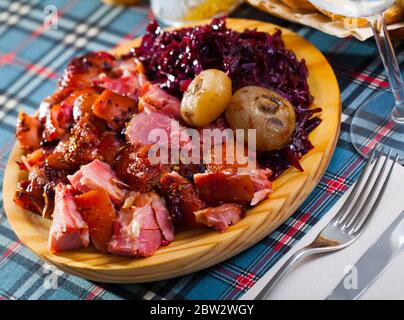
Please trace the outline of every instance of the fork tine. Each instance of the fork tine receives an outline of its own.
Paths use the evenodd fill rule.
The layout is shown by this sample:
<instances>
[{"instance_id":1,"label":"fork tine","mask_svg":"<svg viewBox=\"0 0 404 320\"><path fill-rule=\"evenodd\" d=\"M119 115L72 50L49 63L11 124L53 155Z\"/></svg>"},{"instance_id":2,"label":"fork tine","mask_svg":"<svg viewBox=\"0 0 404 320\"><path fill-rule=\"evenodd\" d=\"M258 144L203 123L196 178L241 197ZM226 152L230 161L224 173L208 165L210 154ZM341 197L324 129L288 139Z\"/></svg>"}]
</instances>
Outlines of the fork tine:
<instances>
[{"instance_id":1,"label":"fork tine","mask_svg":"<svg viewBox=\"0 0 404 320\"><path fill-rule=\"evenodd\" d=\"M334 218L337 222L338 223L342 223L345 219L346 215L349 211L347 210L352 203L356 196L356 195L360 189L360 187L364 178L367 174L368 170L369 172L370 165L374 159L378 146L376 146L372 151L368 160L358 179L356 184L352 191Z\"/></svg>"},{"instance_id":2,"label":"fork tine","mask_svg":"<svg viewBox=\"0 0 404 320\"><path fill-rule=\"evenodd\" d=\"M363 199L363 195L366 190L367 192L369 182L372 181L374 174L375 170L378 166L380 162L384 149L381 150L377 156L376 155L377 151L378 148L375 148L370 159L368 161L365 168L362 172L360 177L357 182L353 190L341 209L343 210L342 215L338 218L337 223L340 224L345 223L351 219L353 214L357 211L352 209ZM375 156L376 156L376 164L372 167L370 167L371 162L374 160ZM366 179L366 181L362 185L362 180ZM358 191L360 193L357 197ZM370 174L368 175L369 170Z\"/></svg>"},{"instance_id":3,"label":"fork tine","mask_svg":"<svg viewBox=\"0 0 404 320\"><path fill-rule=\"evenodd\" d=\"M399 154L397 153L391 165L387 175L385 179L373 204L366 214L362 214L362 218L357 221L351 231L353 233L359 232L363 230L367 223L370 219L381 200L385 191L387 185L391 177L394 168L397 163L399 158ZM367 207L371 203L367 201L371 199L367 199L366 198Z\"/></svg>"},{"instance_id":4,"label":"fork tine","mask_svg":"<svg viewBox=\"0 0 404 320\"><path fill-rule=\"evenodd\" d=\"M365 183L365 186L357 200L349 213L349 219L348 217L344 226L344 230L350 228L355 221L357 221L357 217L361 215L363 208L367 206L367 202L370 200L372 195L376 189L378 182L382 176L381 174L384 172L387 162L392 152L390 151L383 164L381 169L379 169L379 166L384 153L384 147L380 153L376 162L368 178ZM377 173L376 179L373 179L376 174Z\"/></svg>"}]
</instances>

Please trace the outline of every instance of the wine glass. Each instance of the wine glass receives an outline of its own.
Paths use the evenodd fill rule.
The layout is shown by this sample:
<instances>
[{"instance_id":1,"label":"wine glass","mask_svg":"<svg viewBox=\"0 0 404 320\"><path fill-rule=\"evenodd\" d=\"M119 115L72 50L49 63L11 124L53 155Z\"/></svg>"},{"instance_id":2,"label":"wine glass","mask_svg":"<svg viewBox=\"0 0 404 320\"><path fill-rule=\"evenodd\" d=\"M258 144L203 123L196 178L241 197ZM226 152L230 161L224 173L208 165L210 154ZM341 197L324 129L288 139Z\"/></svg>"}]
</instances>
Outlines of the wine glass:
<instances>
[{"instance_id":1,"label":"wine glass","mask_svg":"<svg viewBox=\"0 0 404 320\"><path fill-rule=\"evenodd\" d=\"M365 158L374 145L378 143L391 149L394 154L398 154L401 164L404 164L404 86L396 56L388 33L383 15L384 11L394 4L395 0L309 0L317 7L339 15L350 17L367 19L372 30L386 71L390 86L390 90L386 90L379 92L369 97L358 109L352 119L350 131L352 144Z\"/></svg>"}]
</instances>

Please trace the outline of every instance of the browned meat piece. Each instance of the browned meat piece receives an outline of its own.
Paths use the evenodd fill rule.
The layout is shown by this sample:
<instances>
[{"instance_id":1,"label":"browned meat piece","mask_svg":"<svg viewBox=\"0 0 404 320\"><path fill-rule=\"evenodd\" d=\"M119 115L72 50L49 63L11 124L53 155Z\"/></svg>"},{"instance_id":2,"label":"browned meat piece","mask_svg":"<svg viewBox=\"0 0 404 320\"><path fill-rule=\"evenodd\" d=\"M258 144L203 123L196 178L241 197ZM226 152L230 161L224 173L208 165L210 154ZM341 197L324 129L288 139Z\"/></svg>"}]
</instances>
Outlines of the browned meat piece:
<instances>
[{"instance_id":1,"label":"browned meat piece","mask_svg":"<svg viewBox=\"0 0 404 320\"><path fill-rule=\"evenodd\" d=\"M28 154L27 154L26 158L29 165L31 167L38 165L44 161L46 156L48 153L48 151L42 148L40 148L36 150Z\"/></svg>"},{"instance_id":2,"label":"browned meat piece","mask_svg":"<svg viewBox=\"0 0 404 320\"><path fill-rule=\"evenodd\" d=\"M33 212L41 215L44 207L44 200L42 195L43 191L42 189L33 189L29 180L24 180L19 182L16 190L14 198L14 202L21 207L25 209Z\"/></svg>"},{"instance_id":3,"label":"browned meat piece","mask_svg":"<svg viewBox=\"0 0 404 320\"><path fill-rule=\"evenodd\" d=\"M98 146L98 154L97 158L102 161L105 162L111 166L114 166L116 162L119 151L122 147L122 143L119 139L115 133L106 131L102 133L100 140L100 144Z\"/></svg>"},{"instance_id":4,"label":"browned meat piece","mask_svg":"<svg viewBox=\"0 0 404 320\"><path fill-rule=\"evenodd\" d=\"M98 80L101 73L110 74L112 73L112 69L116 60L114 56L106 52L90 52L83 56L72 59L59 82L60 87L69 87L82 88L91 86Z\"/></svg>"},{"instance_id":5,"label":"browned meat piece","mask_svg":"<svg viewBox=\"0 0 404 320\"><path fill-rule=\"evenodd\" d=\"M62 141L55 151L61 153L66 161L73 166L77 166L86 164L96 159L106 162L113 167L117 155L121 146L120 140L116 137L115 133L99 130L88 115L87 115L80 118L78 122L74 126L71 131L71 135L66 142Z\"/></svg>"},{"instance_id":6,"label":"browned meat piece","mask_svg":"<svg viewBox=\"0 0 404 320\"><path fill-rule=\"evenodd\" d=\"M117 163L117 165L115 169L118 177L131 186L132 189L136 191L147 192L151 191L158 185L161 175L168 170L163 164L152 164L148 156L148 153L150 149L150 145L139 146L135 147L130 145L125 145L125 147L121 149Z\"/></svg>"},{"instance_id":7,"label":"browned meat piece","mask_svg":"<svg viewBox=\"0 0 404 320\"><path fill-rule=\"evenodd\" d=\"M73 117L73 105L71 97L74 93L74 88L64 88L57 91L43 100L40 105L38 117L44 126L42 134L42 139L46 142L50 142L59 139L68 132L68 128L72 125Z\"/></svg>"},{"instance_id":8,"label":"browned meat piece","mask_svg":"<svg viewBox=\"0 0 404 320\"><path fill-rule=\"evenodd\" d=\"M176 171L178 174L191 181L193 181L194 177L195 174L202 173L206 171L206 166L203 164L192 164L194 163L186 164L185 164L181 162L177 165L173 165L170 167L172 171Z\"/></svg>"},{"instance_id":9,"label":"browned meat piece","mask_svg":"<svg viewBox=\"0 0 404 320\"><path fill-rule=\"evenodd\" d=\"M16 130L16 136L23 150L28 151L32 151L40 147L40 142L41 137L42 125L40 121L37 117L32 117L23 112L19 112Z\"/></svg>"},{"instance_id":10,"label":"browned meat piece","mask_svg":"<svg viewBox=\"0 0 404 320\"><path fill-rule=\"evenodd\" d=\"M46 111L44 127L43 135L43 139L48 142L50 142L62 138L66 134L73 121L73 110L72 105L67 104L62 102L61 104L56 104L52 106Z\"/></svg>"},{"instance_id":11,"label":"browned meat piece","mask_svg":"<svg viewBox=\"0 0 404 320\"><path fill-rule=\"evenodd\" d=\"M226 153L227 151L225 142L221 147L221 151L216 147L212 147L211 152L211 163L206 165L207 171L206 173L195 175L194 180L203 198L211 205L216 205L228 202L233 202L244 205L255 205L267 197L271 190L272 183L269 179L272 174L271 170L258 168L254 169L248 167L246 163L240 162L240 159L247 160L248 150L246 146L240 145L236 142L233 149L234 155L228 158Z\"/></svg>"},{"instance_id":12,"label":"browned meat piece","mask_svg":"<svg viewBox=\"0 0 404 320\"><path fill-rule=\"evenodd\" d=\"M69 170L74 171L72 170L78 169L79 164L68 161L67 159L69 155L68 150L68 145L69 139L70 138L66 137L57 144L52 153L49 154L46 158L46 162L51 168L65 170Z\"/></svg>"},{"instance_id":13,"label":"browned meat piece","mask_svg":"<svg viewBox=\"0 0 404 320\"><path fill-rule=\"evenodd\" d=\"M57 170L48 166L45 162L38 166L34 166L29 173L28 179L20 182L17 189L14 200L17 204L27 209L44 216L49 217L53 210L54 188L59 182L63 183L67 183L67 174L69 173L64 170Z\"/></svg>"},{"instance_id":14,"label":"browned meat piece","mask_svg":"<svg viewBox=\"0 0 404 320\"><path fill-rule=\"evenodd\" d=\"M75 165L80 165L88 163L95 159L97 156L98 147L99 143L99 138L101 135L101 131L96 128L88 116L84 116L75 124L71 131L71 134L67 143L65 157L66 161Z\"/></svg>"},{"instance_id":15,"label":"browned meat piece","mask_svg":"<svg viewBox=\"0 0 404 320\"><path fill-rule=\"evenodd\" d=\"M93 88L87 88L76 91L67 98L67 103L71 103L73 106L73 117L74 121L78 121L81 117L87 114L90 115L92 114L92 107L94 102L99 96L98 91Z\"/></svg>"},{"instance_id":16,"label":"browned meat piece","mask_svg":"<svg viewBox=\"0 0 404 320\"><path fill-rule=\"evenodd\" d=\"M45 120L46 114L51 107L56 104L59 104L64 100L71 94L74 92L75 88L71 87L69 88L63 88L58 90L52 94L48 96L40 103L39 110L39 118L42 122L43 121Z\"/></svg>"},{"instance_id":17,"label":"browned meat piece","mask_svg":"<svg viewBox=\"0 0 404 320\"><path fill-rule=\"evenodd\" d=\"M254 186L251 177L248 175L239 175L224 171L223 172L195 174L194 179L195 183L199 191L205 202L212 206L216 206L224 203L231 202L246 205L250 202L254 195Z\"/></svg>"},{"instance_id":18,"label":"browned meat piece","mask_svg":"<svg viewBox=\"0 0 404 320\"><path fill-rule=\"evenodd\" d=\"M107 89L117 94L131 98L137 102L141 89L147 81L142 64L136 59L132 57L118 58L106 52L91 52L83 56L75 58L70 62L63 75L60 81L60 86L65 88L70 87L79 88L83 88L95 86Z\"/></svg>"},{"instance_id":19,"label":"browned meat piece","mask_svg":"<svg viewBox=\"0 0 404 320\"><path fill-rule=\"evenodd\" d=\"M174 171L163 175L160 181L159 187L162 194L165 196L166 202L171 214L176 222L191 227L197 227L201 225L195 220L194 212L198 211L204 208L205 204L199 196L192 183Z\"/></svg>"},{"instance_id":20,"label":"browned meat piece","mask_svg":"<svg viewBox=\"0 0 404 320\"><path fill-rule=\"evenodd\" d=\"M50 142L61 138L66 134L73 123L73 121L77 121L80 117L86 114L92 114L92 104L99 95L97 91L92 88L78 89L69 87L62 89L49 96L43 100L40 106L39 119L44 122L44 129L43 136L44 140Z\"/></svg>"},{"instance_id":21,"label":"browned meat piece","mask_svg":"<svg viewBox=\"0 0 404 320\"><path fill-rule=\"evenodd\" d=\"M17 162L21 170L29 171L32 167L37 166L44 162L46 158L48 152L42 148L39 148L34 151L30 153L25 156L23 155L20 162Z\"/></svg>"},{"instance_id":22,"label":"browned meat piece","mask_svg":"<svg viewBox=\"0 0 404 320\"><path fill-rule=\"evenodd\" d=\"M117 130L121 130L124 128L124 124L129 121L135 111L136 113L137 106L136 102L132 99L115 93L109 90L104 90L102 93L94 102L92 109L95 115L100 118L105 120L110 128Z\"/></svg>"},{"instance_id":23,"label":"browned meat piece","mask_svg":"<svg viewBox=\"0 0 404 320\"><path fill-rule=\"evenodd\" d=\"M40 106L39 117L44 123L43 139L48 142L60 139L66 134L68 133L74 121L76 121L82 116L86 114L92 114L91 108L94 101L99 95L96 89L90 88L79 89L70 87L62 89L44 99Z\"/></svg>"}]
</instances>

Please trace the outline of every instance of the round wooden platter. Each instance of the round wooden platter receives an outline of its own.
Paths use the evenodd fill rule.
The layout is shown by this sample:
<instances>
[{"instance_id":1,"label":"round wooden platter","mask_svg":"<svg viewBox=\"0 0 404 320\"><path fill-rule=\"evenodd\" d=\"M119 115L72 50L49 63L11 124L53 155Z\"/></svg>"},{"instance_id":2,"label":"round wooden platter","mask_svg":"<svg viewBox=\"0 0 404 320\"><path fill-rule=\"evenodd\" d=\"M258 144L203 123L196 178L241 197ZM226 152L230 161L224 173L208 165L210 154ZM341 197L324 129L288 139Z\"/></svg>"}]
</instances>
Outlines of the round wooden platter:
<instances>
[{"instance_id":1,"label":"round wooden platter","mask_svg":"<svg viewBox=\"0 0 404 320\"><path fill-rule=\"evenodd\" d=\"M248 212L245 218L222 233L206 229L188 230L177 233L175 241L165 247L161 247L154 256L146 258L127 258L101 254L92 247L75 251L65 252L55 255L49 253L47 249L47 240L50 222L15 205L12 199L18 182L24 175L16 164L22 153L18 143L14 146L6 168L3 186L4 207L10 224L22 242L37 255L66 272L94 281L117 283L136 283L154 281L176 277L209 267L233 256L253 245L271 233L289 217L290 217L311 192L323 174L332 156L339 134L341 106L339 89L334 72L323 55L310 43L298 35L286 29L279 28L283 30L283 38L287 47L293 50L299 59L305 58L310 73L309 84L314 100L313 107L323 107L321 115L323 122L311 133L310 138L315 147L300 160L305 172L290 168L273 183L274 191L269 198ZM240 31L246 28L253 28L272 33L277 26L262 22L250 20L228 19L228 26ZM139 44L139 39L119 47L115 52L122 53Z\"/></svg>"}]
</instances>

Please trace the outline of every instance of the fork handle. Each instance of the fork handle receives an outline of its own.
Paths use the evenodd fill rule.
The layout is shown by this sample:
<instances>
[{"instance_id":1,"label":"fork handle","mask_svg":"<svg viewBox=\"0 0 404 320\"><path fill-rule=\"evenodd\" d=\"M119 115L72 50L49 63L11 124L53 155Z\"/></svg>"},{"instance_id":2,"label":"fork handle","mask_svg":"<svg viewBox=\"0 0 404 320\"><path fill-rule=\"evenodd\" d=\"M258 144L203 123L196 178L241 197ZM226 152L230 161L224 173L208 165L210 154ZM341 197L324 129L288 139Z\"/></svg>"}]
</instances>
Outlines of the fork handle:
<instances>
[{"instance_id":1,"label":"fork handle","mask_svg":"<svg viewBox=\"0 0 404 320\"><path fill-rule=\"evenodd\" d=\"M273 289L278 283L293 267L296 263L305 257L313 253L311 249L307 247L303 247L305 248L300 249L289 258L281 267L255 298L255 300L266 300Z\"/></svg>"}]
</instances>

